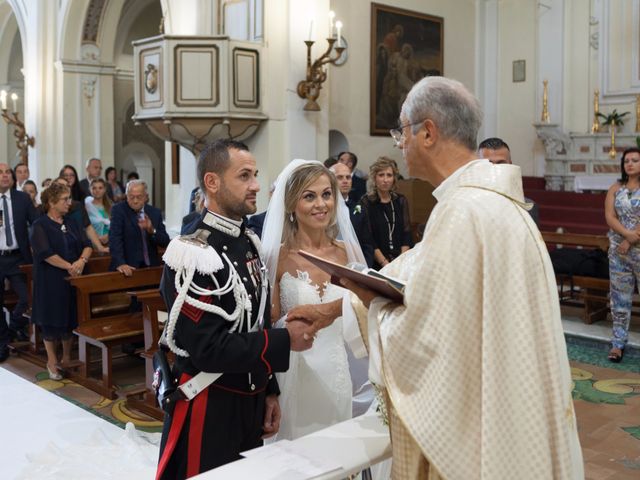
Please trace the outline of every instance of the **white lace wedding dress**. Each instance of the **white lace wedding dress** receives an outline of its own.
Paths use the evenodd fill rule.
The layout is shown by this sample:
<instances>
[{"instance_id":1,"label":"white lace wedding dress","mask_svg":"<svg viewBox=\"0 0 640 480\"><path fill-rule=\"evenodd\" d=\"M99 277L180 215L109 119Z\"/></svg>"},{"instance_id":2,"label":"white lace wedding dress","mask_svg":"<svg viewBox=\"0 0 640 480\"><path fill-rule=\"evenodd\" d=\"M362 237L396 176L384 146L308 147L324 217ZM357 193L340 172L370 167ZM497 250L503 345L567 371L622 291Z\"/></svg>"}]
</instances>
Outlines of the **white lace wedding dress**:
<instances>
[{"instance_id":1,"label":"white lace wedding dress","mask_svg":"<svg viewBox=\"0 0 640 480\"><path fill-rule=\"evenodd\" d=\"M343 337L342 319L338 318L332 325L319 331L311 349L303 352L291 352L289 371L277 375L281 394L279 399L282 415L279 432L275 440L297 438L351 418L352 414L352 385L346 348ZM313 284L307 272L297 271L297 278L286 272L282 275L279 286L281 310L283 316L292 308L299 305L327 303L343 297L344 289L330 283L319 286Z\"/></svg>"}]
</instances>

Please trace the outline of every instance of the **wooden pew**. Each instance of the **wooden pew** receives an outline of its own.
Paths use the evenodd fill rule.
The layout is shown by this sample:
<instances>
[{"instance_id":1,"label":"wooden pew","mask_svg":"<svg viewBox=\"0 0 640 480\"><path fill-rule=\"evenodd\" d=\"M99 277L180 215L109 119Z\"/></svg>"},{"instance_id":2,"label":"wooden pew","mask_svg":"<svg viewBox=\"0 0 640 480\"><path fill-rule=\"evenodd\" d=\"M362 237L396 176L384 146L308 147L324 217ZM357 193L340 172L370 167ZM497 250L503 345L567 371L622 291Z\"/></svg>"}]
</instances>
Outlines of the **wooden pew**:
<instances>
[{"instance_id":1,"label":"wooden pew","mask_svg":"<svg viewBox=\"0 0 640 480\"><path fill-rule=\"evenodd\" d=\"M24 348L16 348L18 354L35 364L44 367L46 363L46 357L42 340L40 334L39 327L30 322L29 325L29 344ZM112 258L109 254L97 253L93 253L89 259L85 268L84 274L107 272ZM30 319L33 300L33 264L20 265L20 270L25 274L28 291L28 297L29 309L24 316Z\"/></svg>"},{"instance_id":2,"label":"wooden pew","mask_svg":"<svg viewBox=\"0 0 640 480\"><path fill-rule=\"evenodd\" d=\"M127 398L127 406L142 412L159 420L164 420L164 411L158 406L152 384L154 379L153 356L158 349L158 342L164 326L159 320L159 313L163 312L166 317L166 305L158 289L152 289L127 293L142 304L142 314L144 334L144 350L140 355L145 361L145 386L124 392Z\"/></svg>"},{"instance_id":3,"label":"wooden pew","mask_svg":"<svg viewBox=\"0 0 640 480\"><path fill-rule=\"evenodd\" d=\"M556 279L558 284L561 303L572 304L578 299L583 307L583 321L587 324L606 319L609 309L609 279L583 276L557 274ZM594 235L548 232L541 232L544 240L549 249L553 249L562 246L589 248L597 248L607 252L609 245L609 238L604 235ZM581 289L577 295L573 288L567 293L563 288L566 284Z\"/></svg>"},{"instance_id":4,"label":"wooden pew","mask_svg":"<svg viewBox=\"0 0 640 480\"><path fill-rule=\"evenodd\" d=\"M116 298L120 295L126 296L127 291L139 289L158 288L164 267L160 266L134 270L132 277L126 277L118 272L91 274L67 279L77 290L78 327L73 332L78 336L79 358L81 364L78 374L70 378L108 398L117 398L113 388L112 372L113 348L122 344L138 342L144 340L144 331L141 311L129 313L127 304L127 311L122 312L110 307L98 309L92 308L96 301L100 302L105 298ZM101 378L97 379L91 377L90 373L88 351L89 344L101 350Z\"/></svg>"}]
</instances>

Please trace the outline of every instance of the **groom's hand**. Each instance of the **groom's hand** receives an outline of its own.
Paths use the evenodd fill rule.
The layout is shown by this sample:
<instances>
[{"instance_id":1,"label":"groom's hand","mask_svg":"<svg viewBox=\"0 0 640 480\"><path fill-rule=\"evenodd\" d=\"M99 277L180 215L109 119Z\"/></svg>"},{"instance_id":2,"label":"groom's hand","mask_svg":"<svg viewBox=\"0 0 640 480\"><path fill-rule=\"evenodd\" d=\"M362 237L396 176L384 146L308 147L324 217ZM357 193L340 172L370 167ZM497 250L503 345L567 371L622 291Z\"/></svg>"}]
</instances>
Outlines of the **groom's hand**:
<instances>
[{"instance_id":1,"label":"groom's hand","mask_svg":"<svg viewBox=\"0 0 640 480\"><path fill-rule=\"evenodd\" d=\"M281 411L280 409L277 395L273 394L265 397L265 414L263 428L264 435L260 438L265 439L274 435L278 432L281 418Z\"/></svg>"},{"instance_id":2,"label":"groom's hand","mask_svg":"<svg viewBox=\"0 0 640 480\"><path fill-rule=\"evenodd\" d=\"M342 315L342 300L341 298L332 302L321 304L315 304L298 306L291 309L287 315L287 323L299 320L304 320L308 325L305 335L309 338L314 338L317 331L332 324L334 320Z\"/></svg>"},{"instance_id":3,"label":"groom's hand","mask_svg":"<svg viewBox=\"0 0 640 480\"><path fill-rule=\"evenodd\" d=\"M290 338L290 348L294 351L303 351L311 348L315 336L307 333L310 327L308 323L300 319L293 321L288 321L285 323L285 327L288 331Z\"/></svg>"}]
</instances>

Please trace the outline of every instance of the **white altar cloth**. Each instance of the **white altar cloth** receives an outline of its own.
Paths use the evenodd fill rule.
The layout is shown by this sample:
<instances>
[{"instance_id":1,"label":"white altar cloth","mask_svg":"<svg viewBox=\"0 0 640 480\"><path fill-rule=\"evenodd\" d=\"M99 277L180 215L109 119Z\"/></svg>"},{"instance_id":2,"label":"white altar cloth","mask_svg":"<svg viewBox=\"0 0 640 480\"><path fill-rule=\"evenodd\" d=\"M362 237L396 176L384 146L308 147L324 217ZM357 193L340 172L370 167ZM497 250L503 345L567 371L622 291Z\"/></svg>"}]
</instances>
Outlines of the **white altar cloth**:
<instances>
[{"instance_id":1,"label":"white altar cloth","mask_svg":"<svg viewBox=\"0 0 640 480\"><path fill-rule=\"evenodd\" d=\"M576 175L574 178L574 192L582 192L586 190L594 190L607 191L611 185L619 179L619 175L607 175L602 174L598 175Z\"/></svg>"},{"instance_id":2,"label":"white altar cloth","mask_svg":"<svg viewBox=\"0 0 640 480\"><path fill-rule=\"evenodd\" d=\"M119 480L127 478L154 478L158 448L145 440L134 430L126 433L123 429L20 377L0 366L0 426L3 438L0 444L0 478L4 480L28 478L60 478L66 480L85 478L114 478L110 473L115 473ZM77 466L90 469L76 475L70 474L64 459L68 459ZM132 463L127 461L127 455L121 446L126 446ZM121 475L122 471L128 471L134 476ZM130 448L138 442L137 450L133 452ZM100 469L97 476L92 469Z\"/></svg>"},{"instance_id":3,"label":"white altar cloth","mask_svg":"<svg viewBox=\"0 0 640 480\"><path fill-rule=\"evenodd\" d=\"M318 453L323 457L341 465L342 468L320 476L301 476L290 471L276 471L266 468L260 456L255 454L259 449L253 450L250 456L199 475L193 478L200 480L242 479L265 480L269 479L290 480L298 480L306 478L321 480L343 479L350 475L358 472L367 466L378 463L391 457L391 447L388 429L376 413L368 413L289 442L295 449L311 457Z\"/></svg>"}]
</instances>

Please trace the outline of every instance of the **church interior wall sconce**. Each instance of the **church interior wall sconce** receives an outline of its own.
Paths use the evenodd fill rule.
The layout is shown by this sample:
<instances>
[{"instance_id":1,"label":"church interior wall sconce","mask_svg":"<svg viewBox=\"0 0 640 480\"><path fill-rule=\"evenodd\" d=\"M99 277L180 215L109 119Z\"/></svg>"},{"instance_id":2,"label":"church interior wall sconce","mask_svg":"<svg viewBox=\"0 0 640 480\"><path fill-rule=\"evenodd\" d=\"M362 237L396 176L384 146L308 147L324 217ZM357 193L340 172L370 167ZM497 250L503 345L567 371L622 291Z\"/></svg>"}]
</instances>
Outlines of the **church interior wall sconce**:
<instances>
[{"instance_id":1,"label":"church interior wall sconce","mask_svg":"<svg viewBox=\"0 0 640 480\"><path fill-rule=\"evenodd\" d=\"M2 111L1 116L8 125L14 125L14 137L16 137L16 145L20 152L21 158L21 162L28 165L28 147L34 147L35 143L35 139L33 136L29 136L26 132L24 123L20 118L17 106L18 96L15 92L11 94L12 106L13 112L8 112L7 105L7 92L3 89L0 93L0 106Z\"/></svg>"},{"instance_id":2,"label":"church interior wall sconce","mask_svg":"<svg viewBox=\"0 0 640 480\"><path fill-rule=\"evenodd\" d=\"M337 36L334 38L334 25L333 20L335 16L333 12L329 12L329 38L327 38L328 46L325 52L312 63L311 51L314 44L313 35L313 21L311 21L309 33L309 39L304 41L307 49L306 78L298 83L297 92L300 97L307 100L303 109L306 111L320 111L321 109L317 101L323 84L327 78L327 71L326 66L331 65L340 66L346 61L346 43L342 36L342 22L338 21L334 23L337 31ZM331 55L335 52L334 56Z\"/></svg>"}]
</instances>

